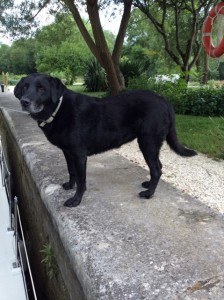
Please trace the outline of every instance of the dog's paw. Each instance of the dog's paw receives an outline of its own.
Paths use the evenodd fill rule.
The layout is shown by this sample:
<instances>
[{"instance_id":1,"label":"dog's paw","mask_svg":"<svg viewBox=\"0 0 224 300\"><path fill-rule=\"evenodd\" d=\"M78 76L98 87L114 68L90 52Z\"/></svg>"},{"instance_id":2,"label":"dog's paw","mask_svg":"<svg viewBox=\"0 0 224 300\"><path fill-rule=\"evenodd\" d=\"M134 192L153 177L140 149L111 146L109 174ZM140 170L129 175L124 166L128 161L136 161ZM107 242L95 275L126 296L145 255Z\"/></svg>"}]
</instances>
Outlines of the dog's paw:
<instances>
[{"instance_id":1,"label":"dog's paw","mask_svg":"<svg viewBox=\"0 0 224 300\"><path fill-rule=\"evenodd\" d=\"M148 199L152 197L154 193L155 192L152 192L149 190L145 191L143 191L139 193L140 198Z\"/></svg>"},{"instance_id":2,"label":"dog's paw","mask_svg":"<svg viewBox=\"0 0 224 300\"><path fill-rule=\"evenodd\" d=\"M66 190L72 189L74 187L72 186L71 186L70 182L65 182L67 183L62 184L62 187Z\"/></svg>"},{"instance_id":3,"label":"dog's paw","mask_svg":"<svg viewBox=\"0 0 224 300\"><path fill-rule=\"evenodd\" d=\"M71 197L73 198L69 198L66 202L65 200L64 206L69 207L75 207L79 205L81 201L81 199L77 199L76 197Z\"/></svg>"}]
</instances>

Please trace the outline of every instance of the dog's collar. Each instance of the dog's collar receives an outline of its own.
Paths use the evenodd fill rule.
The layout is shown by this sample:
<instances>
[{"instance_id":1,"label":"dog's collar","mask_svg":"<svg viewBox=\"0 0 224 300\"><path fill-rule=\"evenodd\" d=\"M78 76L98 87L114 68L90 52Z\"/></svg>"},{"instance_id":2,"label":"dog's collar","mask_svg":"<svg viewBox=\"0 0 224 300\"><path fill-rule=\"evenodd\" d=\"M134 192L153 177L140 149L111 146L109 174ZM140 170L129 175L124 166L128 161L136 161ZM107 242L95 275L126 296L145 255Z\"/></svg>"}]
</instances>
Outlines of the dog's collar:
<instances>
[{"instance_id":1,"label":"dog's collar","mask_svg":"<svg viewBox=\"0 0 224 300\"><path fill-rule=\"evenodd\" d=\"M41 127L43 127L47 124L51 123L54 119L54 118L56 115L61 105L63 97L62 96L59 100L59 102L55 110L52 114L47 120L43 121L38 125Z\"/></svg>"}]
</instances>

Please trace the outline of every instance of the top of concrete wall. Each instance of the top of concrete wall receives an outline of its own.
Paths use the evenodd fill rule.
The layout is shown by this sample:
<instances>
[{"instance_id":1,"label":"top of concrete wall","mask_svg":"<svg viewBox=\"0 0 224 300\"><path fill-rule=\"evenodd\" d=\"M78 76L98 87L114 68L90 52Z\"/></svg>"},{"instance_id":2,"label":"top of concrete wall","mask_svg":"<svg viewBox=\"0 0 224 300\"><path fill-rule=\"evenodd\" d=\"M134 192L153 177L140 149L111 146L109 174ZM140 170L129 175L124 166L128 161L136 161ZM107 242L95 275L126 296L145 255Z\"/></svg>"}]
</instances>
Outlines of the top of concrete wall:
<instances>
[{"instance_id":1,"label":"top of concrete wall","mask_svg":"<svg viewBox=\"0 0 224 300\"><path fill-rule=\"evenodd\" d=\"M66 252L70 259L71 266L77 275L88 300L121 300L132 299L136 300L167 299L205 299L218 300L224 299L224 238L224 222L223 218L196 200L176 190L168 184L161 180L154 197L149 200L141 200L136 195L141 189L140 185L147 175L147 172L111 151L88 159L87 185L87 191L80 206L71 209L63 206L64 201L72 195L75 191L64 191L60 186L68 178L65 162L60 150L49 144L33 120L27 115L9 111L3 110L3 114L10 126L28 165L34 179L40 191L44 205L49 212L55 227L58 232ZM9 94L0 94L0 105L19 108L19 103Z\"/></svg>"}]
</instances>

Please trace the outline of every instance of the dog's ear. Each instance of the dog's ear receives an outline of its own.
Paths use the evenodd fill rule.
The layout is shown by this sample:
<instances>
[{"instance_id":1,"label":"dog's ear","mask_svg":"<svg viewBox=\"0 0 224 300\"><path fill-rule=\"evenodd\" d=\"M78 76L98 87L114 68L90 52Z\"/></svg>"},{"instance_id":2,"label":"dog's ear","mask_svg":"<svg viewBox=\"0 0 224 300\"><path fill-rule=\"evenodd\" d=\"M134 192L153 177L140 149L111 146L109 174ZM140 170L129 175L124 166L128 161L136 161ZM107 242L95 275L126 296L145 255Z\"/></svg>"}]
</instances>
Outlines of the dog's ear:
<instances>
[{"instance_id":1,"label":"dog's ear","mask_svg":"<svg viewBox=\"0 0 224 300\"><path fill-rule=\"evenodd\" d=\"M64 91L66 88L64 84L62 83L60 79L53 77L50 78L51 82L51 96L53 103L56 103L61 96L62 96Z\"/></svg>"},{"instance_id":2,"label":"dog's ear","mask_svg":"<svg viewBox=\"0 0 224 300\"><path fill-rule=\"evenodd\" d=\"M25 78L24 76L23 78L21 78L19 82L17 84L14 89L14 94L16 98L21 99L22 95L22 92L23 82Z\"/></svg>"}]
</instances>

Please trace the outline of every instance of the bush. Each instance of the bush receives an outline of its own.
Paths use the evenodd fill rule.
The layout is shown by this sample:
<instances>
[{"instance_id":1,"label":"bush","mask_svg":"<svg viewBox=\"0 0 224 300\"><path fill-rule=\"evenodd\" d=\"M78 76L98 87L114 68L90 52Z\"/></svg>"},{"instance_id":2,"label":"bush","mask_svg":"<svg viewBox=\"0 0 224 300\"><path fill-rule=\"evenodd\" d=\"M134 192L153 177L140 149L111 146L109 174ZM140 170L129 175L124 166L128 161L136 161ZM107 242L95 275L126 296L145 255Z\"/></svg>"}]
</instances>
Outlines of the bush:
<instances>
[{"instance_id":1,"label":"bush","mask_svg":"<svg viewBox=\"0 0 224 300\"><path fill-rule=\"evenodd\" d=\"M9 79L9 85L11 86L15 86L19 81L20 80L13 79Z\"/></svg>"},{"instance_id":2,"label":"bush","mask_svg":"<svg viewBox=\"0 0 224 300\"><path fill-rule=\"evenodd\" d=\"M214 89L203 88L195 90L188 89L187 93L184 95L182 101L181 100L181 105L175 107L175 103L174 102L174 106L178 113L178 109L182 106L181 109L183 114L188 114L198 116L224 116L224 89Z\"/></svg>"},{"instance_id":3,"label":"bush","mask_svg":"<svg viewBox=\"0 0 224 300\"><path fill-rule=\"evenodd\" d=\"M123 59L120 64L120 69L124 77L125 82L125 86L128 86L129 82L129 81L131 78L135 78L140 77L141 73L141 70L138 63L137 62L133 62L129 60L125 60Z\"/></svg>"},{"instance_id":4,"label":"bush","mask_svg":"<svg viewBox=\"0 0 224 300\"><path fill-rule=\"evenodd\" d=\"M147 76L143 76L139 77L129 78L128 87L129 90L145 90L150 89L149 85L149 81ZM151 89L153 90L152 87Z\"/></svg>"},{"instance_id":5,"label":"bush","mask_svg":"<svg viewBox=\"0 0 224 300\"><path fill-rule=\"evenodd\" d=\"M86 64L86 72L84 76L84 85L86 86L86 90L89 92L105 91L107 88L106 79L106 75L104 70L97 61L96 59L90 59Z\"/></svg>"},{"instance_id":6,"label":"bush","mask_svg":"<svg viewBox=\"0 0 224 300\"><path fill-rule=\"evenodd\" d=\"M23 77L27 76L26 74L18 75L12 74L12 72L9 76L9 85L15 86L21 79Z\"/></svg>"}]
</instances>

